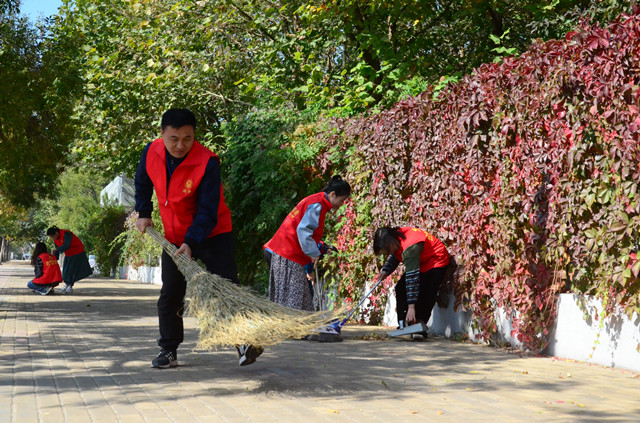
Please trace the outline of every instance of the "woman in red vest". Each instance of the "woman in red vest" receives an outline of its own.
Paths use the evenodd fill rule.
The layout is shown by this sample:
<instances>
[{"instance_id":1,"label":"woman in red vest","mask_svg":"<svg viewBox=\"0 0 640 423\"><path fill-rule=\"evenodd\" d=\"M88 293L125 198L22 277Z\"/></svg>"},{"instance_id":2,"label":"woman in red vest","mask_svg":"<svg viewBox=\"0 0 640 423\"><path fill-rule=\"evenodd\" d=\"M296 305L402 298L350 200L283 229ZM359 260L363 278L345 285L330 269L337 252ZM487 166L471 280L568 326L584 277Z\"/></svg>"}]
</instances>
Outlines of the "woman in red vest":
<instances>
[{"instance_id":1,"label":"woman in red vest","mask_svg":"<svg viewBox=\"0 0 640 423\"><path fill-rule=\"evenodd\" d=\"M57 259L52 255L48 253L46 245L42 242L38 242L35 246L30 263L34 266L35 278L27 283L27 287L33 291L42 295L47 295L53 292L54 287L58 285L62 280L61 271Z\"/></svg>"},{"instance_id":2,"label":"woman in red vest","mask_svg":"<svg viewBox=\"0 0 640 423\"><path fill-rule=\"evenodd\" d=\"M430 317L437 298L439 287L444 278L449 261L449 254L444 244L426 231L409 227L382 227L375 232L373 248L376 255L384 253L389 255L380 273L381 278L386 278L403 262L405 266L405 272L401 277L395 288L396 294L398 322L401 328L405 325L417 323L427 323Z\"/></svg>"},{"instance_id":3,"label":"woman in red vest","mask_svg":"<svg viewBox=\"0 0 640 423\"><path fill-rule=\"evenodd\" d=\"M309 196L300 201L287 216L271 240L264 245L265 252L271 254L269 289L269 297L271 301L296 309L313 311L313 296L309 281L313 279L313 272L307 273L304 266L311 262L316 265L321 253L318 246L322 236L326 214L331 210L336 210L341 207L351 194L351 189L348 183L339 176L333 176L323 191Z\"/></svg>"},{"instance_id":4,"label":"woman in red vest","mask_svg":"<svg viewBox=\"0 0 640 423\"><path fill-rule=\"evenodd\" d=\"M93 274L93 270L90 265L83 244L77 236L70 231L57 228L58 227L54 226L47 230L47 234L53 241L57 248L52 252L56 257L61 253L66 254L63 262L62 279L66 285L59 291L62 293L71 294L73 290L73 286L76 282Z\"/></svg>"}]
</instances>

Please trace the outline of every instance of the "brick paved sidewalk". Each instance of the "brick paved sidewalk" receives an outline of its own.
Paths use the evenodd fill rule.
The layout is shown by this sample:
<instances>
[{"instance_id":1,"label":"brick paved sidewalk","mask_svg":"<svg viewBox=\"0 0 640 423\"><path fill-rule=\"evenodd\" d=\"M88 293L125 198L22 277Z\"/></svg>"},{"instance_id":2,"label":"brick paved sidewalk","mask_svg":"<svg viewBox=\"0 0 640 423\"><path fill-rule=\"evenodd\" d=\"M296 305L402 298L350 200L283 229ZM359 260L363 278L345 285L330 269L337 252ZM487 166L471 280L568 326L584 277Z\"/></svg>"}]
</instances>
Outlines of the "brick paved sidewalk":
<instances>
[{"instance_id":1,"label":"brick paved sidewalk","mask_svg":"<svg viewBox=\"0 0 640 423\"><path fill-rule=\"evenodd\" d=\"M0 422L181 422L529 422L628 422L640 420L640 378L638 374L584 363L545 358L523 357L484 346L439 339L418 342L402 340L362 340L370 333L384 334L381 328L347 326L342 330L347 338L343 343L324 344L293 340L268 349L253 366L238 367L236 349L228 348L215 352L193 351L197 335L193 319L186 319L185 343L179 351L180 368L164 370L151 369L149 363L158 351L155 309L159 286L99 278L78 282L73 295L42 296L31 293L25 286L33 274L26 262L9 262L0 267Z\"/></svg>"}]
</instances>

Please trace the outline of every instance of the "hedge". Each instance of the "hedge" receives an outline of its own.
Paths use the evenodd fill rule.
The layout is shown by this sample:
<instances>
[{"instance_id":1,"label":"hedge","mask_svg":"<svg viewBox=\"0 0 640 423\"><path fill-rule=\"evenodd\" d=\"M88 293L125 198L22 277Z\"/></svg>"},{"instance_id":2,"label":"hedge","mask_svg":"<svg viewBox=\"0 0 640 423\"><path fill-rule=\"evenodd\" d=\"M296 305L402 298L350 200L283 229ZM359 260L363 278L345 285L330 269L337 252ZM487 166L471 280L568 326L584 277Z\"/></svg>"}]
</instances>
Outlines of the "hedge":
<instances>
[{"instance_id":1,"label":"hedge","mask_svg":"<svg viewBox=\"0 0 640 423\"><path fill-rule=\"evenodd\" d=\"M555 313L557 293L569 291L595 295L603 300L608 314L620 305L627 313L640 312L640 261L637 256L640 212L637 189L640 179L640 87L640 15L637 8L633 15L622 15L607 27L585 26L561 39L534 43L521 57L510 57L497 64L486 64L436 96L431 89L375 115L327 121L328 129L319 135L326 146L317 158L324 171L343 173L352 184L354 197L345 209L336 234L341 253L339 292L352 300L358 297L362 283L376 275L380 262L371 258L371 236L378 226L414 226L426 229L444 242L460 266L451 286L456 295L457 305L474 311L476 327L487 341L496 332L495 310L502 307L514 320L513 335L532 351L544 348ZM382 305L382 296L372 299L374 307Z\"/></svg>"}]
</instances>

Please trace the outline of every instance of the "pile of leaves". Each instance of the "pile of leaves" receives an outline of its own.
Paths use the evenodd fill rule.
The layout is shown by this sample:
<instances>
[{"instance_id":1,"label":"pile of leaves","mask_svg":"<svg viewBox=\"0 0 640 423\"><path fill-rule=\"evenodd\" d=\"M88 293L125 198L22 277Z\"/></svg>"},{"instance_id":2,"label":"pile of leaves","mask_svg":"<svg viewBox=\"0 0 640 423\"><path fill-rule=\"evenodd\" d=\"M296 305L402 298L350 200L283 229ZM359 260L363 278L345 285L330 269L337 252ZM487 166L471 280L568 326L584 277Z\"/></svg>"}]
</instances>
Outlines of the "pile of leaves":
<instances>
[{"instance_id":1,"label":"pile of leaves","mask_svg":"<svg viewBox=\"0 0 640 423\"><path fill-rule=\"evenodd\" d=\"M502 307L513 320L514 336L532 351L543 349L555 314L557 293L572 290L601 297L609 314L619 306L629 315L640 310L640 262L637 257L640 210L637 190L640 179L640 14L637 7L632 15L623 15L606 27L588 26L567 34L565 39L534 43L521 57L504 59L501 63L487 64L436 94L431 90L397 104L394 108L369 116L328 121L329 129L321 134L327 147L318 158L323 168L343 173L353 186L354 197L344 211L337 235L342 254L340 293L350 296L378 271L379 263L371 257L372 233L380 226L416 226L427 230L444 242L461 267L452 285L458 305L473 310L476 330L488 341L496 331L495 311Z\"/></svg>"}]
</instances>

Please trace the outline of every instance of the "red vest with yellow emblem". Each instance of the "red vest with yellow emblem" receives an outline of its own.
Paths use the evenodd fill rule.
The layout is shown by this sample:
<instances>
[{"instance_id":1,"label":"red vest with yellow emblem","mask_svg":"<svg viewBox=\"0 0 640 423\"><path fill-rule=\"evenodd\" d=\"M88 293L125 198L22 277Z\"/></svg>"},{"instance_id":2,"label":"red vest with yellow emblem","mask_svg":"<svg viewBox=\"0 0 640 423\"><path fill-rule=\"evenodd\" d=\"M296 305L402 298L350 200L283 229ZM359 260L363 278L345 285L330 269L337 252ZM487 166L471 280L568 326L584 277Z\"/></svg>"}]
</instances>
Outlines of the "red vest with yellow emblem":
<instances>
[{"instance_id":1,"label":"red vest with yellow emblem","mask_svg":"<svg viewBox=\"0 0 640 423\"><path fill-rule=\"evenodd\" d=\"M159 208L165 232L165 238L174 244L181 245L187 232L193 221L197 208L197 189L204 175L208 161L212 157L219 161L219 157L196 141L187 155L172 173L168 188L167 183L166 152L163 141L160 137L154 141L149 148L146 160L146 170L153 183L159 204ZM232 231L231 213L225 202L221 183L220 190L220 200L218 208L217 224L207 238Z\"/></svg>"},{"instance_id":2,"label":"red vest with yellow emblem","mask_svg":"<svg viewBox=\"0 0 640 423\"><path fill-rule=\"evenodd\" d=\"M43 274L39 277L35 278L33 281L34 284L49 284L62 281L62 277L60 268L57 260L54 256L50 254L45 252L37 256L42 260L43 266Z\"/></svg>"},{"instance_id":3,"label":"red vest with yellow emblem","mask_svg":"<svg viewBox=\"0 0 640 423\"><path fill-rule=\"evenodd\" d=\"M287 216L271 240L266 243L265 247L281 256L304 266L309 262L309 257L303 251L298 239L297 228L310 204L321 203L321 210L318 228L313 232L312 237L315 240L316 244L320 242L323 233L325 217L327 213L332 207L324 192L320 192L309 196L300 201Z\"/></svg>"},{"instance_id":4,"label":"red vest with yellow emblem","mask_svg":"<svg viewBox=\"0 0 640 423\"><path fill-rule=\"evenodd\" d=\"M71 256L79 254L85 251L84 245L76 235L71 232L65 230L59 229L58 233L58 237L54 240L54 244L59 248L64 242L64 235L68 232L70 232L72 236L72 239L69 248L63 253L67 256Z\"/></svg>"},{"instance_id":5,"label":"red vest with yellow emblem","mask_svg":"<svg viewBox=\"0 0 640 423\"><path fill-rule=\"evenodd\" d=\"M424 242L424 248L420 258L420 272L423 273L433 268L444 267L449 264L449 254L444 244L426 231L414 228L406 227L402 227L398 230L405 235L405 239L400 239L400 247L395 253L395 258L402 262L402 253L409 247L420 242Z\"/></svg>"}]
</instances>

